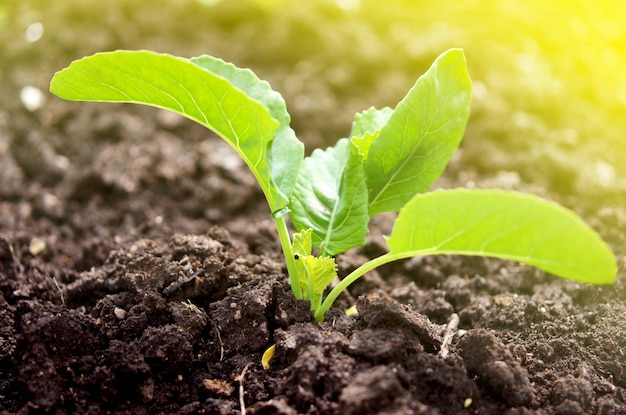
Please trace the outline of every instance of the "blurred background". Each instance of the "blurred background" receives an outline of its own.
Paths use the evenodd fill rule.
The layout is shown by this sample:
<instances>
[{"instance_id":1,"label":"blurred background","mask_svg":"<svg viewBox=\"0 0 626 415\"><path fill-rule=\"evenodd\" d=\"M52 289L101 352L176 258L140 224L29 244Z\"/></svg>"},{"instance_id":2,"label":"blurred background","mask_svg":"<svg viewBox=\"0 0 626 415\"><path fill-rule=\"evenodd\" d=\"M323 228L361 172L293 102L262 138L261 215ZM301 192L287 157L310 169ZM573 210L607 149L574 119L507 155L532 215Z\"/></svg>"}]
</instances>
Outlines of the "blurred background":
<instances>
[{"instance_id":1,"label":"blurred background","mask_svg":"<svg viewBox=\"0 0 626 415\"><path fill-rule=\"evenodd\" d=\"M47 92L52 74L82 56L113 49L148 49L187 57L210 53L242 67L250 67L285 97L297 135L306 143L308 149L331 144L349 132L354 113L370 107L394 106L440 53L451 47L464 47L474 85L473 109L462 147L446 175L459 185L470 185L481 178L500 177L499 185L530 183L559 193L600 200L622 198L626 193L626 1L455 0L429 1L390 0L385 2L370 0L244 0L230 1L208 0L63 0L1 0L0 5L0 122L9 131L15 114L27 114L35 129L51 125L51 108L58 100ZM0 156L7 151L7 139L0 137Z\"/></svg>"}]
</instances>

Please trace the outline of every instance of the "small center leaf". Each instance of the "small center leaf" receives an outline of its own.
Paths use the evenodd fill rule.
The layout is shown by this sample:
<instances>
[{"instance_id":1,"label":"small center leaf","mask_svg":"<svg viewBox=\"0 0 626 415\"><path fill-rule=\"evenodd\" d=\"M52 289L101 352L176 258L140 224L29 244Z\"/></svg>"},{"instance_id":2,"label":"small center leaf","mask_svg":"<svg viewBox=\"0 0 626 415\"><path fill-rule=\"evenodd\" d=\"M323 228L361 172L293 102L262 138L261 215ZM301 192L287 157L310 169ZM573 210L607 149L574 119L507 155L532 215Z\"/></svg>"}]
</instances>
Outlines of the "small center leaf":
<instances>
[{"instance_id":1,"label":"small center leaf","mask_svg":"<svg viewBox=\"0 0 626 415\"><path fill-rule=\"evenodd\" d=\"M362 156L356 147L347 139L340 139L336 145L323 151L318 149L305 159L293 193L290 217L297 230L312 229L313 246L320 249L323 255L335 255L356 246L364 245L368 230L367 225L369 218L367 211L367 189L363 169Z\"/></svg>"}]
</instances>

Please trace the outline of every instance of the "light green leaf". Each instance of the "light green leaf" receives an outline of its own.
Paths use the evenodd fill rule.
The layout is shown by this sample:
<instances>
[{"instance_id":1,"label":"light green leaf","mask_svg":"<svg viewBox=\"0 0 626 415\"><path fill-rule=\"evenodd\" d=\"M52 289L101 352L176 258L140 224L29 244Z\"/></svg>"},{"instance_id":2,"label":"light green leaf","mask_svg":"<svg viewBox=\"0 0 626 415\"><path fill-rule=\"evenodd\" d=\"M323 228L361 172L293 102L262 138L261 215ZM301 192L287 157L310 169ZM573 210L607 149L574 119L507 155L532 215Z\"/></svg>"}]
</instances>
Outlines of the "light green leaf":
<instances>
[{"instance_id":1,"label":"light green leaf","mask_svg":"<svg viewBox=\"0 0 626 415\"><path fill-rule=\"evenodd\" d=\"M297 259L296 264L298 271L298 275L305 299L310 301L312 311L319 309L324 291L337 275L335 260L331 257L316 257L309 255Z\"/></svg>"},{"instance_id":2,"label":"light green leaf","mask_svg":"<svg viewBox=\"0 0 626 415\"><path fill-rule=\"evenodd\" d=\"M369 216L382 212L399 210L415 194L427 191L441 174L460 143L470 111L471 95L471 82L467 71L464 53L459 49L452 49L440 55L427 72L420 78L406 96L398 105L375 141L371 144L365 165L369 195Z\"/></svg>"},{"instance_id":3,"label":"light green leaf","mask_svg":"<svg viewBox=\"0 0 626 415\"><path fill-rule=\"evenodd\" d=\"M351 133L350 135L352 143L356 146L364 161L366 160L372 143L377 139L381 129L388 121L393 112L391 108L386 107L380 110L373 107L355 115L355 119L353 123Z\"/></svg>"},{"instance_id":4,"label":"light green leaf","mask_svg":"<svg viewBox=\"0 0 626 415\"><path fill-rule=\"evenodd\" d=\"M368 231L367 224L369 220L367 212L367 189L364 176L361 155L348 139L341 139L335 146L323 151L318 149L305 159L292 195L290 219L298 230L311 228L313 233L313 245L322 250L322 255L335 255L356 246L363 245Z\"/></svg>"},{"instance_id":5,"label":"light green leaf","mask_svg":"<svg viewBox=\"0 0 626 415\"><path fill-rule=\"evenodd\" d=\"M351 141L358 151L362 158L364 163L366 162L369 151L372 144L378 137L380 130L373 133L366 132L363 137L352 137Z\"/></svg>"},{"instance_id":6,"label":"light green leaf","mask_svg":"<svg viewBox=\"0 0 626 415\"><path fill-rule=\"evenodd\" d=\"M233 85L228 79L213 73L186 59L147 51L116 51L97 54L74 62L67 68L55 74L50 87L51 92L62 98L75 101L118 102L143 104L165 109L178 113L199 123L214 131L230 144L246 162L261 185L272 210L280 209L286 201L277 198L278 191L270 178L270 161L269 146L280 126L264 105Z\"/></svg>"},{"instance_id":7,"label":"light green leaf","mask_svg":"<svg viewBox=\"0 0 626 415\"><path fill-rule=\"evenodd\" d=\"M323 292L337 275L335 262L333 258L324 256L316 257L311 255L312 247L312 229L306 229L293 235L293 242L292 246L299 284L304 299L310 300L312 309L316 309L321 302Z\"/></svg>"},{"instance_id":8,"label":"light green leaf","mask_svg":"<svg viewBox=\"0 0 626 415\"><path fill-rule=\"evenodd\" d=\"M386 107L381 109L377 109L371 106L370 108L361 112L356 114L351 130L350 137L364 137L366 133L373 134L381 129L386 124L393 113L393 109Z\"/></svg>"},{"instance_id":9,"label":"light green leaf","mask_svg":"<svg viewBox=\"0 0 626 415\"><path fill-rule=\"evenodd\" d=\"M294 234L293 237L292 250L295 255L302 256L306 256L311 255L312 251L312 229L305 229L300 232Z\"/></svg>"},{"instance_id":10,"label":"light green leaf","mask_svg":"<svg viewBox=\"0 0 626 415\"><path fill-rule=\"evenodd\" d=\"M321 295L328 286L337 275L336 270L336 265L334 259L330 257L315 257L311 255L299 258L296 263L302 267L303 273L306 277L301 282L302 287L309 293L309 299L313 298L318 295Z\"/></svg>"},{"instance_id":11,"label":"light green leaf","mask_svg":"<svg viewBox=\"0 0 626 415\"><path fill-rule=\"evenodd\" d=\"M555 275L577 281L598 284L609 284L615 280L617 269L616 260L610 249L595 232L570 210L535 196L503 190L477 190L455 189L438 191L417 195L401 209L391 234L387 241L390 249L387 261L419 255L442 254L475 255L494 257L529 264Z\"/></svg>"},{"instance_id":12,"label":"light green leaf","mask_svg":"<svg viewBox=\"0 0 626 415\"><path fill-rule=\"evenodd\" d=\"M281 192L280 196L283 200L284 205L277 208L285 207L296 180L304 155L304 145L297 138L290 126L291 118L287 111L285 101L279 93L273 90L268 82L261 80L249 69L239 68L232 64L211 56L204 55L190 59L190 61L213 73L229 80L232 85L243 91L251 98L262 103L268 110L272 118L279 122L279 126L273 141L270 145L270 160L271 176L276 188Z\"/></svg>"}]
</instances>

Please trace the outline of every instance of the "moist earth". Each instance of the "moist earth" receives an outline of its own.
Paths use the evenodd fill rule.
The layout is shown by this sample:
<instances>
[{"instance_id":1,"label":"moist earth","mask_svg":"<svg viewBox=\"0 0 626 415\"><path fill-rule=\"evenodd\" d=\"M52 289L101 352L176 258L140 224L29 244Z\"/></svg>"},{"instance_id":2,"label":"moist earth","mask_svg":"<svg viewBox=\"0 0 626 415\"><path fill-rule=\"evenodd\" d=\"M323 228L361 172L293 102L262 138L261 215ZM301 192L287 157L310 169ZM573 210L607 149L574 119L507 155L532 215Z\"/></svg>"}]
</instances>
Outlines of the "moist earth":
<instances>
[{"instance_id":1,"label":"moist earth","mask_svg":"<svg viewBox=\"0 0 626 415\"><path fill-rule=\"evenodd\" d=\"M560 193L550 183L562 173L545 164L548 181L528 183L513 175L477 169L471 154L480 154L480 148L453 161L437 186L505 187L542 194L575 210L610 244L621 263L617 283L609 287L596 287L557 279L538 270L510 262L475 257L422 257L390 264L366 275L338 300L322 324L314 321L307 302L296 301L291 293L273 224L254 179L229 146L190 121L154 109L116 105L71 104L48 96L40 109L28 111L17 99L25 74L37 72L41 89L55 71L88 51L72 37L57 36L33 45L13 41L3 32L2 52L8 57L3 67L0 121L0 414L369 414L626 414L626 293L623 258L626 248L626 199L619 189L592 200L578 193ZM367 244L338 258L340 275L345 275L364 261L383 253L393 214L375 217ZM335 129L318 121L332 118L336 107L331 105L311 122L297 121L311 142ZM84 23L96 12L77 0L54 10ZM92 48L113 49L121 42L112 31L84 42ZM165 26L167 48L188 50L176 41L175 30ZM261 365L262 354L272 345L277 346L268 370ZM105 19L128 24L131 17L116 9ZM46 21L46 32L63 34L58 18ZM233 25L226 17L210 32L225 34ZM139 29L150 22L149 13L135 27L134 40L147 38ZM45 13L53 8L46 3L24 2ZM18 31L20 19L4 21ZM348 316L344 311L354 305L359 313ZM176 12L193 17L192 8ZM75 25L77 38L86 27ZM51 57L48 61L34 58L38 54Z\"/></svg>"}]
</instances>

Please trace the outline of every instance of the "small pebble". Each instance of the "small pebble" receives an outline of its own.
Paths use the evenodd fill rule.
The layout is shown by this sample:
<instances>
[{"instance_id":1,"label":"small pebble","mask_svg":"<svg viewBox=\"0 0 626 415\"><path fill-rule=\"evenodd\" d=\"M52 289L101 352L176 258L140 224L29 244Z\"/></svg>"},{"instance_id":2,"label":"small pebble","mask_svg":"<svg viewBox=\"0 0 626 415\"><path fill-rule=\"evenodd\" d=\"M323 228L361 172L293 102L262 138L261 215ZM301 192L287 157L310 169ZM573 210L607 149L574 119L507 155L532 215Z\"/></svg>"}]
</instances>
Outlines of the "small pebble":
<instances>
[{"instance_id":1,"label":"small pebble","mask_svg":"<svg viewBox=\"0 0 626 415\"><path fill-rule=\"evenodd\" d=\"M46 243L42 240L36 237L33 237L30 242L29 247L29 252L34 256L36 256L42 253L46 248Z\"/></svg>"},{"instance_id":2,"label":"small pebble","mask_svg":"<svg viewBox=\"0 0 626 415\"><path fill-rule=\"evenodd\" d=\"M118 320L123 320L125 319L127 314L126 310L123 309L118 307L115 307L114 312L115 315Z\"/></svg>"}]
</instances>

